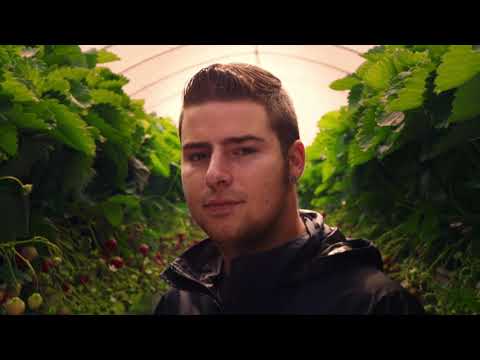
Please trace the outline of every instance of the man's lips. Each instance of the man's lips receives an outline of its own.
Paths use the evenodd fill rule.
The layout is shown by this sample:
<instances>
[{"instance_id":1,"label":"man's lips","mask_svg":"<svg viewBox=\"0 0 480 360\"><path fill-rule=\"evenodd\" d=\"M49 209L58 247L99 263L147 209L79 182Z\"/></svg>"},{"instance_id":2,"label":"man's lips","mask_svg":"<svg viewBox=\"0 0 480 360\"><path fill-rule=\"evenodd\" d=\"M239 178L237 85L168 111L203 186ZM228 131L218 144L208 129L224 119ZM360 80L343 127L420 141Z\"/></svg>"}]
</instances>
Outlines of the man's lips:
<instances>
[{"instance_id":1,"label":"man's lips","mask_svg":"<svg viewBox=\"0 0 480 360\"><path fill-rule=\"evenodd\" d=\"M214 207L223 206L234 205L242 203L242 201L226 200L213 200L206 202L204 206L207 207Z\"/></svg>"},{"instance_id":2,"label":"man's lips","mask_svg":"<svg viewBox=\"0 0 480 360\"><path fill-rule=\"evenodd\" d=\"M205 204L204 207L209 214L219 216L223 216L231 214L235 208L239 205L243 203L242 201L220 200L213 200L215 201L210 201Z\"/></svg>"}]
</instances>

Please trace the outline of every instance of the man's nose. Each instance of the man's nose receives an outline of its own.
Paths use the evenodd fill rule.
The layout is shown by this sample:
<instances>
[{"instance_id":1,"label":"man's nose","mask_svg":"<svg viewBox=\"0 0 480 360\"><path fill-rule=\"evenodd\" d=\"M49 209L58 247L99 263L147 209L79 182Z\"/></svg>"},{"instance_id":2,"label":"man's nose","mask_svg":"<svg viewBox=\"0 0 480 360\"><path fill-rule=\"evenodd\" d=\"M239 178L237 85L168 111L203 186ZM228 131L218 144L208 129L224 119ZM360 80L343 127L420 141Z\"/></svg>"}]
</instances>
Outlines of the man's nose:
<instances>
[{"instance_id":1,"label":"man's nose","mask_svg":"<svg viewBox=\"0 0 480 360\"><path fill-rule=\"evenodd\" d=\"M216 191L218 187L228 187L232 182L232 178L230 166L228 159L219 152L211 154L209 166L207 170L206 177L206 182L207 186Z\"/></svg>"}]
</instances>

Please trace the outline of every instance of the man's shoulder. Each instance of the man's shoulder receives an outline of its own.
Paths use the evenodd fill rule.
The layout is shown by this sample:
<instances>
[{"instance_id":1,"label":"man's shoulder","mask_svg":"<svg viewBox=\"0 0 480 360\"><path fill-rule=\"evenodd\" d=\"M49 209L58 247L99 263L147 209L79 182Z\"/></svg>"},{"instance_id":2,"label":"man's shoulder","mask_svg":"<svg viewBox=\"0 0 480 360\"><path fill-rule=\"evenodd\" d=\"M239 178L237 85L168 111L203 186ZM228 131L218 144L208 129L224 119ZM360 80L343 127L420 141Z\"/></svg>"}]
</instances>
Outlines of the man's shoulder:
<instances>
[{"instance_id":1,"label":"man's shoulder","mask_svg":"<svg viewBox=\"0 0 480 360\"><path fill-rule=\"evenodd\" d=\"M381 270L372 266L359 266L359 267L347 269L336 273L327 275L323 278L312 279L311 286L323 301L330 302L334 308L331 312L336 313L375 314L400 314L423 313L423 309L417 298L413 297L407 290L403 288L399 282L391 278Z\"/></svg>"}]
</instances>

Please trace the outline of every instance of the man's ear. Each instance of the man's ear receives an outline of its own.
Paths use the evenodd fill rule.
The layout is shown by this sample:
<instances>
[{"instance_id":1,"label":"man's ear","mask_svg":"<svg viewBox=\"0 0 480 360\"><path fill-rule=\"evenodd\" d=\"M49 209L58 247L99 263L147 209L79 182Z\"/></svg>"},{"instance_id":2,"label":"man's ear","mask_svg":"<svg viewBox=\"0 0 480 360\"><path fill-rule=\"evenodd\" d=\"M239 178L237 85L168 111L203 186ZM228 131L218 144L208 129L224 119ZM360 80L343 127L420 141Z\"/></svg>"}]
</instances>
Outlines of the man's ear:
<instances>
[{"instance_id":1,"label":"man's ear","mask_svg":"<svg viewBox=\"0 0 480 360\"><path fill-rule=\"evenodd\" d=\"M300 140L296 140L290 147L288 156L289 168L290 173L288 174L292 178L299 179L303 173L305 166L306 157L304 144Z\"/></svg>"}]
</instances>

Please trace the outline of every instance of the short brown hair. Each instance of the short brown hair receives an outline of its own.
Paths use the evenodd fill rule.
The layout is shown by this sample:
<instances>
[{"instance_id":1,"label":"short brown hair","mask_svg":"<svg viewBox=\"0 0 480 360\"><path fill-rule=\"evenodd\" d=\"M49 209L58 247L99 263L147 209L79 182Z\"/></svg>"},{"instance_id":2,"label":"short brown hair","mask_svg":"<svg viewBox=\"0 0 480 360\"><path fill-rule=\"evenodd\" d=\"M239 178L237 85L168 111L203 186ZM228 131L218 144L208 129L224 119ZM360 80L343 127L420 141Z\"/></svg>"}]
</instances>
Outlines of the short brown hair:
<instances>
[{"instance_id":1,"label":"short brown hair","mask_svg":"<svg viewBox=\"0 0 480 360\"><path fill-rule=\"evenodd\" d=\"M288 150L295 140L299 139L299 132L297 118L291 99L283 88L280 80L269 72L257 66L246 64L236 63L232 64L213 64L199 71L189 82L185 88L183 96L183 107L179 123L179 135L181 135L183 116L183 110L189 106L202 104L211 101L224 101L251 100L264 106L269 117L271 127L278 137L283 155L286 157Z\"/></svg>"}]
</instances>

